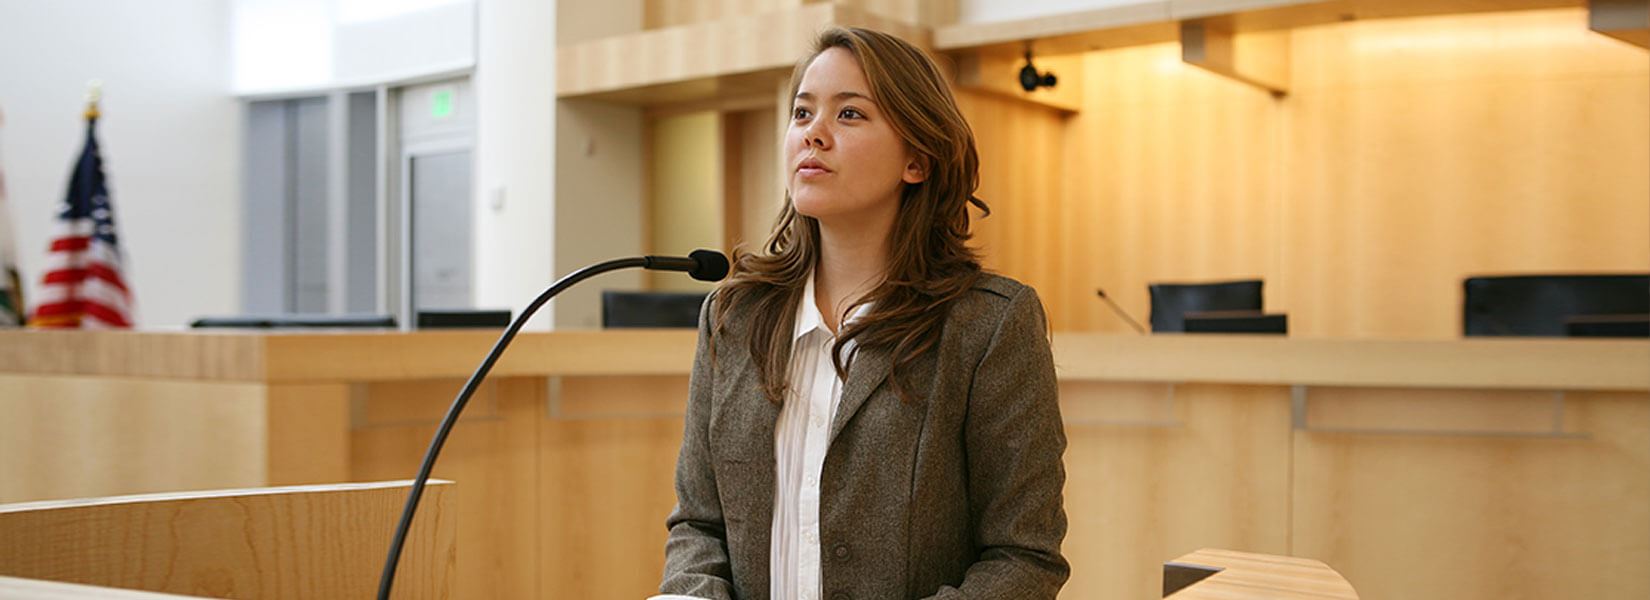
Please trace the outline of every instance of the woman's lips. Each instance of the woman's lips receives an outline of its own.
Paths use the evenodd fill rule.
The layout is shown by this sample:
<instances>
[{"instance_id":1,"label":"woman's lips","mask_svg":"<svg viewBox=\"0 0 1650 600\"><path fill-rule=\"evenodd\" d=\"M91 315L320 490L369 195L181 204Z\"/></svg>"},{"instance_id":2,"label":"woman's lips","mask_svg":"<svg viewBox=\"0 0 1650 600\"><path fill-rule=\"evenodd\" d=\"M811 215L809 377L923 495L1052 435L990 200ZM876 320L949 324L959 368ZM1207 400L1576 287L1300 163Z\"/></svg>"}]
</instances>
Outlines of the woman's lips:
<instances>
[{"instance_id":1,"label":"woman's lips","mask_svg":"<svg viewBox=\"0 0 1650 600\"><path fill-rule=\"evenodd\" d=\"M823 177L833 172L822 162L815 158L809 158L799 162L796 172L802 179L810 179Z\"/></svg>"}]
</instances>

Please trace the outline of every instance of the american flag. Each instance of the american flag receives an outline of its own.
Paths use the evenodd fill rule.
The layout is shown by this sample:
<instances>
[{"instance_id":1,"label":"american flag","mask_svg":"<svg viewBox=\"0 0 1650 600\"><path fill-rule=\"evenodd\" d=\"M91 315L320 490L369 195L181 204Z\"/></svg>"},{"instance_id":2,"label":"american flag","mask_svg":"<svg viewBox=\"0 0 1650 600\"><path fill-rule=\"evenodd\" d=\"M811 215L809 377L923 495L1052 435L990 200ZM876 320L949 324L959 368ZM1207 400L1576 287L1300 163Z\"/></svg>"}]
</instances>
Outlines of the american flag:
<instances>
[{"instance_id":1,"label":"american flag","mask_svg":"<svg viewBox=\"0 0 1650 600\"><path fill-rule=\"evenodd\" d=\"M34 327L57 328L130 328L132 324L130 294L122 275L122 264L112 212L95 134L96 116L89 116L85 144L71 177L67 199L57 221L58 230L52 242L39 300L29 324Z\"/></svg>"}]
</instances>

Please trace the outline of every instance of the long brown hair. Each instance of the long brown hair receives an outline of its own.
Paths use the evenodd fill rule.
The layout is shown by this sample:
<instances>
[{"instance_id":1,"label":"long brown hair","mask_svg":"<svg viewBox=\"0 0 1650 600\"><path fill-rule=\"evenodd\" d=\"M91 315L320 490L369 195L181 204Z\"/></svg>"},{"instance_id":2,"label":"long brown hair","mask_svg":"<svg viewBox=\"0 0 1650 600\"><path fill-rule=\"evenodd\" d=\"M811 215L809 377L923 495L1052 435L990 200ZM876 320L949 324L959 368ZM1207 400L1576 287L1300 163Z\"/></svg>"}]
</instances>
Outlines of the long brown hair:
<instances>
[{"instance_id":1,"label":"long brown hair","mask_svg":"<svg viewBox=\"0 0 1650 600\"><path fill-rule=\"evenodd\" d=\"M989 214L989 207L973 195L978 186L978 157L973 135L936 63L920 49L890 34L859 28L832 28L819 35L811 54L796 65L789 86L794 100L806 68L823 52L840 47L854 56L869 82L871 95L898 134L927 168L924 182L903 185L891 238L885 277L876 287L844 310L840 322L845 324L831 353L838 376L846 379L845 344L853 339L860 349L889 349L894 360L891 380L902 401L914 400L900 374L918 358L937 347L949 304L966 293L982 274L977 253L965 244L970 238L970 204ZM785 398L795 311L809 276L820 258L821 238L818 220L796 211L789 195L760 254L735 249L731 275L715 294L716 333L727 332L732 314L750 326L748 348L766 398L777 405ZM865 317L850 324L846 317L867 302L873 306Z\"/></svg>"}]
</instances>

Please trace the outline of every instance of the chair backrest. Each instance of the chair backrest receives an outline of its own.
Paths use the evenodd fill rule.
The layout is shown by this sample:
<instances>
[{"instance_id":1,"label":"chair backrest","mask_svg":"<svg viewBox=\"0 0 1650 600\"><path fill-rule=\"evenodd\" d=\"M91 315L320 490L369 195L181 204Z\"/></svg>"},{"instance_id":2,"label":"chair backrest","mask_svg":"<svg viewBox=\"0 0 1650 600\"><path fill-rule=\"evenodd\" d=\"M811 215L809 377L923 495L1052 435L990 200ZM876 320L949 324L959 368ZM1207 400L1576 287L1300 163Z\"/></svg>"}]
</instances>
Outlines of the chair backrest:
<instances>
[{"instance_id":1,"label":"chair backrest","mask_svg":"<svg viewBox=\"0 0 1650 600\"><path fill-rule=\"evenodd\" d=\"M602 327L608 328L697 328L700 308L708 293L612 291L607 289L602 295Z\"/></svg>"},{"instance_id":2,"label":"chair backrest","mask_svg":"<svg viewBox=\"0 0 1650 600\"><path fill-rule=\"evenodd\" d=\"M1185 332L1184 314L1190 312L1233 311L1262 311L1262 280L1240 280L1235 281L1188 284L1153 283L1147 287L1151 298L1150 322L1153 333L1176 332Z\"/></svg>"},{"instance_id":3,"label":"chair backrest","mask_svg":"<svg viewBox=\"0 0 1650 600\"><path fill-rule=\"evenodd\" d=\"M4 576L194 596L233 598L365 598L373 595L411 481L204 491L0 504L0 574ZM445 598L452 594L456 531L448 508L451 482L430 481L399 565L396 597Z\"/></svg>"},{"instance_id":4,"label":"chair backrest","mask_svg":"<svg viewBox=\"0 0 1650 600\"><path fill-rule=\"evenodd\" d=\"M1286 314L1267 314L1257 311L1214 311L1212 312L1189 312L1184 314L1184 332L1189 333L1220 334L1255 334L1288 335L1288 319Z\"/></svg>"},{"instance_id":5,"label":"chair backrest","mask_svg":"<svg viewBox=\"0 0 1650 600\"><path fill-rule=\"evenodd\" d=\"M1548 274L1544 275L1488 276L1467 278L1463 285L1463 335L1468 336L1543 336L1558 337L1566 335L1566 319L1587 315L1617 315L1650 313L1650 274L1612 274L1608 275Z\"/></svg>"}]
</instances>

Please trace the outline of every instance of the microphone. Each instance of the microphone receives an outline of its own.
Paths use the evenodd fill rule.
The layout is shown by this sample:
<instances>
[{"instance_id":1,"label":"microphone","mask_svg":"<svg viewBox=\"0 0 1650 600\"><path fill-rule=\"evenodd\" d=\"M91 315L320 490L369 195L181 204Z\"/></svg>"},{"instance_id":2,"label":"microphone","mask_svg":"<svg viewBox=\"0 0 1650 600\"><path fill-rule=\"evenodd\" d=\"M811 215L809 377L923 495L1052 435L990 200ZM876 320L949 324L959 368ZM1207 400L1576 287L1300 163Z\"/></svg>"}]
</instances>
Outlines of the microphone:
<instances>
[{"instance_id":1,"label":"microphone","mask_svg":"<svg viewBox=\"0 0 1650 600\"><path fill-rule=\"evenodd\" d=\"M701 281L719 281L725 277L729 270L729 262L726 256L717 251L700 249L690 253L688 257L656 256L642 257L647 263L643 265L643 269L687 272L693 279Z\"/></svg>"},{"instance_id":2,"label":"microphone","mask_svg":"<svg viewBox=\"0 0 1650 600\"><path fill-rule=\"evenodd\" d=\"M1102 289L1097 289L1097 293L1099 297L1106 302L1115 313L1129 323L1139 334L1144 335L1148 332L1134 319L1108 296L1106 292Z\"/></svg>"},{"instance_id":3,"label":"microphone","mask_svg":"<svg viewBox=\"0 0 1650 600\"><path fill-rule=\"evenodd\" d=\"M388 600L402 550L423 491L431 474L432 468L446 439L468 401L505 349L525 323L541 306L563 291L590 277L611 271L629 268L685 272L695 279L703 281L719 281L727 275L730 266L727 257L718 251L700 249L693 252L687 257L651 256L616 259L585 267L559 279L537 297L508 326L451 404L430 444L410 492L394 536L382 574L377 599Z\"/></svg>"}]
</instances>

